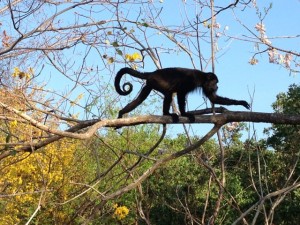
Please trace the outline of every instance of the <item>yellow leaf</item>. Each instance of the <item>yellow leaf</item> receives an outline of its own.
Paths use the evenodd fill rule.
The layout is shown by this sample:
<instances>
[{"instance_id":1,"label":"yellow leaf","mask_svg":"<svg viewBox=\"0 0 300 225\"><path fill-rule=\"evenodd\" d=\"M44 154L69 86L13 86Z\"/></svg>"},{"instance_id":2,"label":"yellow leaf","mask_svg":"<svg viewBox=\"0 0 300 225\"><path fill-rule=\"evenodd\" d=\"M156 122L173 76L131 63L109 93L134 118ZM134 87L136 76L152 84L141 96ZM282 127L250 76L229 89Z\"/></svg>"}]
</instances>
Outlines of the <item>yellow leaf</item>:
<instances>
[{"instance_id":1,"label":"yellow leaf","mask_svg":"<svg viewBox=\"0 0 300 225\"><path fill-rule=\"evenodd\" d=\"M111 58L107 58L109 59L107 60L109 64L112 64L114 62L114 58L113 57L109 57Z\"/></svg>"}]
</instances>

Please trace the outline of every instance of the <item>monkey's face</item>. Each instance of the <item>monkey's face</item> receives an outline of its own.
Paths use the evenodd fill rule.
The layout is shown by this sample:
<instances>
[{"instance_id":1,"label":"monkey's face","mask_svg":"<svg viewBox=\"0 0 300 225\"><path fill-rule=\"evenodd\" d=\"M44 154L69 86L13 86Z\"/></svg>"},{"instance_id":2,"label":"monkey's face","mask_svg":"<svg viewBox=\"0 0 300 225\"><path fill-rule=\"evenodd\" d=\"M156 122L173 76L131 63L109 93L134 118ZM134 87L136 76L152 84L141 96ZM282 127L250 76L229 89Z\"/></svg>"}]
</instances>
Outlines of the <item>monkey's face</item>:
<instances>
[{"instance_id":1,"label":"monkey's face","mask_svg":"<svg viewBox=\"0 0 300 225\"><path fill-rule=\"evenodd\" d=\"M212 81L207 82L207 86L205 87L204 88L204 89L207 94L208 95L215 94L217 92L218 88L218 81L214 80L210 80Z\"/></svg>"},{"instance_id":2,"label":"monkey's face","mask_svg":"<svg viewBox=\"0 0 300 225\"><path fill-rule=\"evenodd\" d=\"M217 83L218 85L218 80L211 80L208 85L211 91L215 92L218 90L218 86Z\"/></svg>"},{"instance_id":3,"label":"monkey's face","mask_svg":"<svg viewBox=\"0 0 300 225\"><path fill-rule=\"evenodd\" d=\"M211 73L207 76L206 82L203 85L203 90L205 94L207 97L215 95L218 89L218 80L215 74Z\"/></svg>"},{"instance_id":4,"label":"monkey's face","mask_svg":"<svg viewBox=\"0 0 300 225\"><path fill-rule=\"evenodd\" d=\"M209 93L213 93L217 91L218 87L217 82L218 84L218 80L217 79L213 79L211 80L207 80L207 82L205 83L203 88Z\"/></svg>"}]
</instances>

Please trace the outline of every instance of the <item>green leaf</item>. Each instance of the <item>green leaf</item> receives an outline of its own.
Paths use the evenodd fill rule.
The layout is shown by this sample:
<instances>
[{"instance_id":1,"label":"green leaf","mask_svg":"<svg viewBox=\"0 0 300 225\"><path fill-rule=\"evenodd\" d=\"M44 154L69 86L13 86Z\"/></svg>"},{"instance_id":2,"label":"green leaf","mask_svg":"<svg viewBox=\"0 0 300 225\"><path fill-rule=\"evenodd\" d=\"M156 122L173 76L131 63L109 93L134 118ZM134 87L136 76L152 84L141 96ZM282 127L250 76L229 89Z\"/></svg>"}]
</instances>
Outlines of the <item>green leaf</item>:
<instances>
[{"instance_id":1,"label":"green leaf","mask_svg":"<svg viewBox=\"0 0 300 225\"><path fill-rule=\"evenodd\" d=\"M149 27L149 26L145 21L144 23L140 24L145 27Z\"/></svg>"},{"instance_id":2,"label":"green leaf","mask_svg":"<svg viewBox=\"0 0 300 225\"><path fill-rule=\"evenodd\" d=\"M114 41L112 44L113 47L119 47L119 43L118 45L117 41Z\"/></svg>"},{"instance_id":3,"label":"green leaf","mask_svg":"<svg viewBox=\"0 0 300 225\"><path fill-rule=\"evenodd\" d=\"M123 52L121 50L117 49L116 50L117 54L121 56L123 55Z\"/></svg>"}]
</instances>

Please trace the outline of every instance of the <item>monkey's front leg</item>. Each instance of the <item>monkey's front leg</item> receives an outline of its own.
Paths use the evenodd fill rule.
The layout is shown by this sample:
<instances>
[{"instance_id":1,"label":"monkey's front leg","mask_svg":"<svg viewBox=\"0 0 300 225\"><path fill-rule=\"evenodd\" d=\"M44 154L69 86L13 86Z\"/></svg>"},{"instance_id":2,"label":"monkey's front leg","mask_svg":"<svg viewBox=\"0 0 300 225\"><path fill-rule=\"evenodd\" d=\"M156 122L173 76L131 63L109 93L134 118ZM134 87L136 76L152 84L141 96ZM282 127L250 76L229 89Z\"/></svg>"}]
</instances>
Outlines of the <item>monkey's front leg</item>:
<instances>
[{"instance_id":1,"label":"monkey's front leg","mask_svg":"<svg viewBox=\"0 0 300 225\"><path fill-rule=\"evenodd\" d=\"M181 115L182 116L188 117L190 122L195 122L195 116L193 114L187 113L186 114L185 108L186 100L185 102L186 98L186 94L182 93L177 93L177 97L179 108Z\"/></svg>"}]
</instances>

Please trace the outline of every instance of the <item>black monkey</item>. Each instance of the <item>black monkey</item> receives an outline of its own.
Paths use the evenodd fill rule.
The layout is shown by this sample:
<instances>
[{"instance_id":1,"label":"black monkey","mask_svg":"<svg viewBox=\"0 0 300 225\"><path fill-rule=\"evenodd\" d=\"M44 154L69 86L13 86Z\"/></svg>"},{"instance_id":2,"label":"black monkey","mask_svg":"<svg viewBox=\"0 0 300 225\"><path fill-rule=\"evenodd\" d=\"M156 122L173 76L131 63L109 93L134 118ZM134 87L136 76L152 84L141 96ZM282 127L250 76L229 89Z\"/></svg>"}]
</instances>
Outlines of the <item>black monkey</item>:
<instances>
[{"instance_id":1,"label":"black monkey","mask_svg":"<svg viewBox=\"0 0 300 225\"><path fill-rule=\"evenodd\" d=\"M137 78L146 80L146 84L144 85L136 99L129 103L122 109L119 112L118 118L122 118L123 114L130 112L144 101L150 93L152 89L159 91L164 95L163 108L163 115L171 115L173 119L178 121L178 115L169 113L173 93L177 93L177 99L181 116L187 116L191 121L195 120L193 115L185 112L185 105L186 95L198 89L202 89L206 97L208 97L211 102L215 104L230 105L241 105L250 110L250 106L246 101L240 100L235 100L219 96L216 93L218 88L217 84L218 80L217 76L213 73L206 73L196 69L176 68L169 68L159 69L153 72L148 72L142 73L130 68L122 68L117 74L115 78L115 83L114 83L116 91L121 95L128 95L132 90L132 84L128 82L123 84L121 90L120 83L121 78L125 74L129 74ZM128 85L128 90L125 89Z\"/></svg>"}]
</instances>

